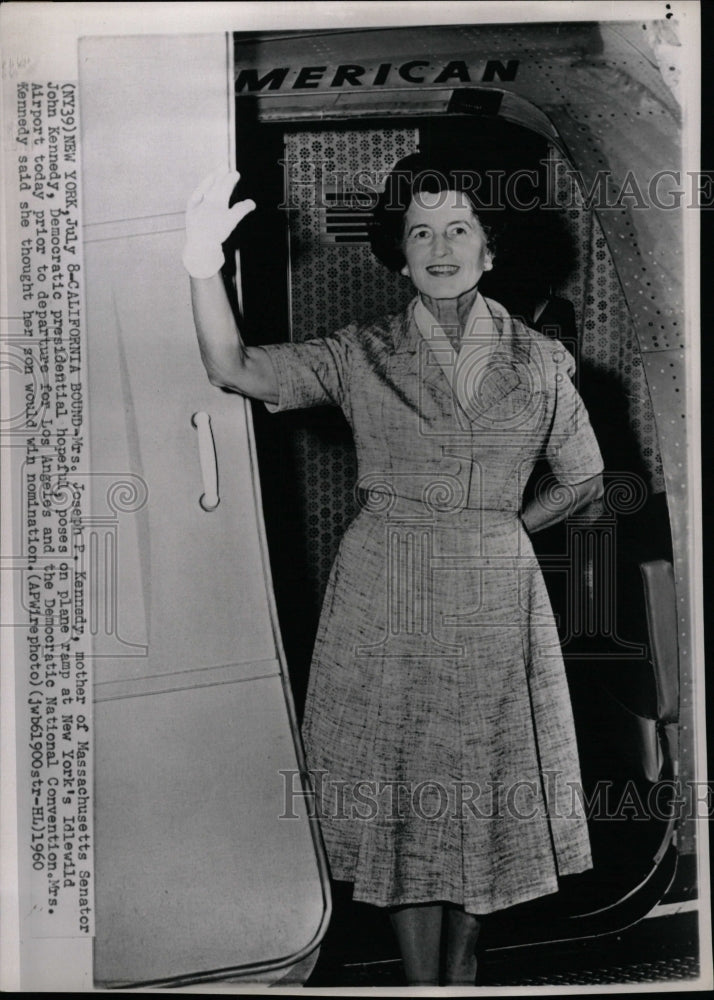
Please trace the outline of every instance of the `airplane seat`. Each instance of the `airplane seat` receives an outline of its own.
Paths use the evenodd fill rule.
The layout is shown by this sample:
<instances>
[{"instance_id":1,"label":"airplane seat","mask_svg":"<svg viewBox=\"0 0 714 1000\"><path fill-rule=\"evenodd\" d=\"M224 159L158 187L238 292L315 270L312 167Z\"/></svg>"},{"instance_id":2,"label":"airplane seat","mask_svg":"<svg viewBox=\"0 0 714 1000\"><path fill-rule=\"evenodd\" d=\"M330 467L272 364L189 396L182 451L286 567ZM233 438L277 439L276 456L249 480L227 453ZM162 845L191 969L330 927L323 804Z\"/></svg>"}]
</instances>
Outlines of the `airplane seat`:
<instances>
[{"instance_id":1,"label":"airplane seat","mask_svg":"<svg viewBox=\"0 0 714 1000\"><path fill-rule=\"evenodd\" d=\"M672 778L676 773L679 687L676 606L672 563L665 559L651 559L638 563L641 594L627 596L628 605L636 616L636 596L640 599L645 622L648 653L646 659L638 663L615 663L611 667L589 671L591 681L595 680L602 702L599 712L589 714L599 730L598 771L609 770L608 776L654 784L660 780Z\"/></svg>"},{"instance_id":2,"label":"airplane seat","mask_svg":"<svg viewBox=\"0 0 714 1000\"><path fill-rule=\"evenodd\" d=\"M638 615L637 598L641 599L646 625L647 656L642 661L581 665L570 676L581 754L581 765L594 865L590 872L564 880L560 898L581 913L617 906L632 890L649 879L672 842L676 817L675 781L677 776L679 687L676 606L672 563L666 559L650 559L639 562L640 593L627 593L627 605Z\"/></svg>"},{"instance_id":3,"label":"airplane seat","mask_svg":"<svg viewBox=\"0 0 714 1000\"><path fill-rule=\"evenodd\" d=\"M671 561L661 559L641 563L640 567L645 591L651 659L657 694L657 727L665 765L672 774L677 774L678 754L679 685L676 599L673 568Z\"/></svg>"}]
</instances>

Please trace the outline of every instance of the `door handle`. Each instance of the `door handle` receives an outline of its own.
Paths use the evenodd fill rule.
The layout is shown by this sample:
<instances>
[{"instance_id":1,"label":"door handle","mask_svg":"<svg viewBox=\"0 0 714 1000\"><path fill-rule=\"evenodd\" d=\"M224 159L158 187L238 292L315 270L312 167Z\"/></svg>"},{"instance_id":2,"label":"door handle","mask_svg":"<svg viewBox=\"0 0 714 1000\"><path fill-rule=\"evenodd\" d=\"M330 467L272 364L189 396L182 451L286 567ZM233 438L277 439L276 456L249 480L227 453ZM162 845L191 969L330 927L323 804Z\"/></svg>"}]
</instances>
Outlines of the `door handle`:
<instances>
[{"instance_id":1,"label":"door handle","mask_svg":"<svg viewBox=\"0 0 714 1000\"><path fill-rule=\"evenodd\" d=\"M218 490L218 470L217 455L212 431L210 414L202 411L192 414L191 421L198 433L198 439L199 457L204 491L199 500L199 504L204 511L209 512L215 509L220 503L220 498Z\"/></svg>"}]
</instances>

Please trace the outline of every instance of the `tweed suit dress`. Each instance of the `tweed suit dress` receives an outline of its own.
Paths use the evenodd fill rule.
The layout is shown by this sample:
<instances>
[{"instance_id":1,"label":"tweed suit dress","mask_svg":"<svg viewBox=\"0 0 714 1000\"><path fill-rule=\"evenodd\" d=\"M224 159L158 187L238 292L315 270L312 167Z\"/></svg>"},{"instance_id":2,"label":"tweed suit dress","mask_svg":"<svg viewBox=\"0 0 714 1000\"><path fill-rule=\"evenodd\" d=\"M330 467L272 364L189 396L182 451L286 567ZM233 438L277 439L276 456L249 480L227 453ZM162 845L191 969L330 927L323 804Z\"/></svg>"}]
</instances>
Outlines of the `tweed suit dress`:
<instances>
[{"instance_id":1,"label":"tweed suit dress","mask_svg":"<svg viewBox=\"0 0 714 1000\"><path fill-rule=\"evenodd\" d=\"M578 754L562 653L542 574L519 514L525 485L536 461L545 456L563 490L602 472L602 460L587 414L573 383L574 360L561 343L526 328L499 305L478 295L472 311L481 311L493 335L487 351L476 349L464 377L459 376L459 355L424 327L425 305L416 297L403 313L306 342L267 346L279 382L278 410L328 404L341 406L352 428L357 453L359 512L343 536L328 582L313 655L302 733L332 876L353 882L355 899L383 906L447 901L480 915L558 890L558 877L591 868L589 838L580 795Z\"/></svg>"}]
</instances>

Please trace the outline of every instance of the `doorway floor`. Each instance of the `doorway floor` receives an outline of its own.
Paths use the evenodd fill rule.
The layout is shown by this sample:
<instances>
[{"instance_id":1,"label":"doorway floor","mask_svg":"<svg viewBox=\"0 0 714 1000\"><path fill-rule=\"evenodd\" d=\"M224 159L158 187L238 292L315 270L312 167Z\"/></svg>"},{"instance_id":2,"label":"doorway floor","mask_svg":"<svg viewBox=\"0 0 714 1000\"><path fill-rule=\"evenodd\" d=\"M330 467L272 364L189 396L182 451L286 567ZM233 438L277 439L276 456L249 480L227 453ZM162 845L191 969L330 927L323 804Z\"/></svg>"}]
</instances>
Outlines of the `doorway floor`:
<instances>
[{"instance_id":1,"label":"doorway floor","mask_svg":"<svg viewBox=\"0 0 714 1000\"><path fill-rule=\"evenodd\" d=\"M480 964L477 986L551 986L662 982L682 982L696 979L700 974L697 912L683 913L646 919L621 932L580 941L560 942L544 945L486 950ZM401 963L397 957L386 957L371 961L346 961L332 951L327 940L306 987L396 987L404 985Z\"/></svg>"}]
</instances>

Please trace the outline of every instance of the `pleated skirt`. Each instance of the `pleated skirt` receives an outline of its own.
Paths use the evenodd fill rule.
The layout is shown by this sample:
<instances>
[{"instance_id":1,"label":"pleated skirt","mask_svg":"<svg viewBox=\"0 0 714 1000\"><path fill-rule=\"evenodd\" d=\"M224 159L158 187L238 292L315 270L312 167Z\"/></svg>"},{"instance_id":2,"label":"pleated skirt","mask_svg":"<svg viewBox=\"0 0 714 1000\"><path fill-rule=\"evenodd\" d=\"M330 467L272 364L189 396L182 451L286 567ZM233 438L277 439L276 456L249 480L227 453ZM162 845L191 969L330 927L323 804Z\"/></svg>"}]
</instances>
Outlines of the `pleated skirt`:
<instances>
[{"instance_id":1,"label":"pleated skirt","mask_svg":"<svg viewBox=\"0 0 714 1000\"><path fill-rule=\"evenodd\" d=\"M472 510L438 513L402 499L391 509L362 510L343 537L329 580L314 650L302 735L332 876L354 883L354 899L384 906L441 901L463 905L468 912L486 914L557 890L559 877L589 869L591 861L570 698L558 636L542 574L520 519L510 512Z\"/></svg>"}]
</instances>

